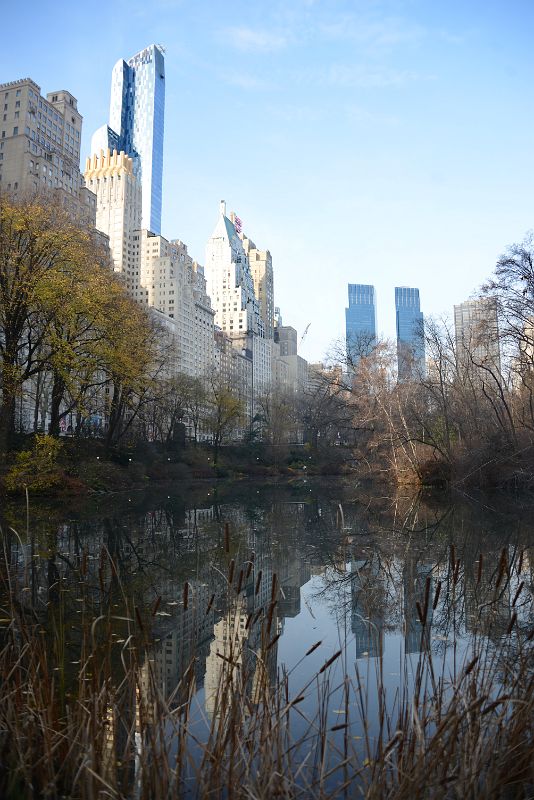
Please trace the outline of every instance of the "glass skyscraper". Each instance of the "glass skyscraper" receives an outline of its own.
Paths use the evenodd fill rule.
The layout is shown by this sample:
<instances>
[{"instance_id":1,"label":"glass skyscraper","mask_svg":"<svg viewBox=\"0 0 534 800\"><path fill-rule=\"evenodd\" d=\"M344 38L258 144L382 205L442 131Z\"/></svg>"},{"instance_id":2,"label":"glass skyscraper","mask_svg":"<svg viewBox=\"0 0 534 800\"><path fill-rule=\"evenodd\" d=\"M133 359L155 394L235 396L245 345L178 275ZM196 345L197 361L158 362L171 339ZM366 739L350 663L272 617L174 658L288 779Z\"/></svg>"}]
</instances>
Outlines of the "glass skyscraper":
<instances>
[{"instance_id":1,"label":"glass skyscraper","mask_svg":"<svg viewBox=\"0 0 534 800\"><path fill-rule=\"evenodd\" d=\"M122 150L133 159L135 175L140 182L142 190L142 226L157 234L161 234L161 224L165 81L164 52L159 45L150 45L127 61L119 60L112 71L109 123L98 129L92 137L91 148L93 154L99 154L101 149Z\"/></svg>"},{"instance_id":2,"label":"glass skyscraper","mask_svg":"<svg viewBox=\"0 0 534 800\"><path fill-rule=\"evenodd\" d=\"M424 318L420 308L419 290L415 288L403 287L395 287L396 322L397 344L398 380L407 380L423 373L425 365L425 356L423 322Z\"/></svg>"},{"instance_id":3,"label":"glass skyscraper","mask_svg":"<svg viewBox=\"0 0 534 800\"><path fill-rule=\"evenodd\" d=\"M361 356L369 355L376 342L377 333L376 310L376 299L374 286L361 284L348 284L348 308L345 308L347 357L350 363L356 364Z\"/></svg>"}]
</instances>

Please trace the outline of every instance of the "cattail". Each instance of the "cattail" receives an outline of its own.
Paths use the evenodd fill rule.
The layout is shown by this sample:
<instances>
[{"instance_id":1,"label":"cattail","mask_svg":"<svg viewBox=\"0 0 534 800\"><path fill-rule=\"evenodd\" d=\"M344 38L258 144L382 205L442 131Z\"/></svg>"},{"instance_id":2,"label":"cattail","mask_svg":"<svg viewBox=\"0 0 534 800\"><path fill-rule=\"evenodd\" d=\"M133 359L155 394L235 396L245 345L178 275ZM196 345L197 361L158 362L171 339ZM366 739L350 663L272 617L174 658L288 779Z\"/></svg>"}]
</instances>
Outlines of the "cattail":
<instances>
[{"instance_id":1,"label":"cattail","mask_svg":"<svg viewBox=\"0 0 534 800\"><path fill-rule=\"evenodd\" d=\"M271 640L266 649L266 651L269 651L275 644L277 642L281 635L281 633L279 633Z\"/></svg>"},{"instance_id":2,"label":"cattail","mask_svg":"<svg viewBox=\"0 0 534 800\"><path fill-rule=\"evenodd\" d=\"M183 609L185 612L188 608L189 592L189 586L188 582L184 582L183 595Z\"/></svg>"},{"instance_id":3,"label":"cattail","mask_svg":"<svg viewBox=\"0 0 534 800\"><path fill-rule=\"evenodd\" d=\"M507 557L506 550L507 549L503 548L500 558L499 566L499 570L496 583L496 589L498 588L507 569Z\"/></svg>"},{"instance_id":4,"label":"cattail","mask_svg":"<svg viewBox=\"0 0 534 800\"><path fill-rule=\"evenodd\" d=\"M305 657L309 656L312 653L322 644L322 641L318 641L307 650L305 654Z\"/></svg>"},{"instance_id":5,"label":"cattail","mask_svg":"<svg viewBox=\"0 0 534 800\"><path fill-rule=\"evenodd\" d=\"M322 674L329 667L338 659L342 652L341 648L330 658L329 658L321 668L318 674Z\"/></svg>"},{"instance_id":6,"label":"cattail","mask_svg":"<svg viewBox=\"0 0 534 800\"><path fill-rule=\"evenodd\" d=\"M441 581L438 581L436 588L436 590L433 603L433 612L436 609L438 602L441 590Z\"/></svg>"},{"instance_id":7,"label":"cattail","mask_svg":"<svg viewBox=\"0 0 534 800\"><path fill-rule=\"evenodd\" d=\"M275 608L277 604L277 603L276 599L270 603L269 608L267 622L267 632L270 633L272 622L274 611Z\"/></svg>"},{"instance_id":8,"label":"cattail","mask_svg":"<svg viewBox=\"0 0 534 800\"><path fill-rule=\"evenodd\" d=\"M291 701L290 706L293 706L305 700L305 696L303 695L299 695Z\"/></svg>"},{"instance_id":9,"label":"cattail","mask_svg":"<svg viewBox=\"0 0 534 800\"><path fill-rule=\"evenodd\" d=\"M161 602L161 596L158 596L155 601L152 608L151 613L152 616L155 616L160 606Z\"/></svg>"},{"instance_id":10,"label":"cattail","mask_svg":"<svg viewBox=\"0 0 534 800\"><path fill-rule=\"evenodd\" d=\"M213 593L210 598L206 611L206 616L210 611L213 605L215 598L215 593Z\"/></svg>"},{"instance_id":11,"label":"cattail","mask_svg":"<svg viewBox=\"0 0 534 800\"><path fill-rule=\"evenodd\" d=\"M423 610L419 601L416 601L416 607L418 616L422 626L423 626L424 628L426 619Z\"/></svg>"},{"instance_id":12,"label":"cattail","mask_svg":"<svg viewBox=\"0 0 534 800\"><path fill-rule=\"evenodd\" d=\"M454 570L455 564L456 563L455 546L453 542L450 547L450 562L451 570Z\"/></svg>"},{"instance_id":13,"label":"cattail","mask_svg":"<svg viewBox=\"0 0 534 800\"><path fill-rule=\"evenodd\" d=\"M260 607L257 611L252 621L252 626L254 626L257 622L259 618L262 614L264 610L263 607Z\"/></svg>"},{"instance_id":14,"label":"cattail","mask_svg":"<svg viewBox=\"0 0 534 800\"><path fill-rule=\"evenodd\" d=\"M514 596L512 603L512 607L515 607L515 605L521 593L524 586L524 581L521 581L521 582Z\"/></svg>"},{"instance_id":15,"label":"cattail","mask_svg":"<svg viewBox=\"0 0 534 800\"><path fill-rule=\"evenodd\" d=\"M506 702L510 699L510 695L505 695L493 702L484 708L481 713L484 715L494 710L500 705L504 704Z\"/></svg>"},{"instance_id":16,"label":"cattail","mask_svg":"<svg viewBox=\"0 0 534 800\"><path fill-rule=\"evenodd\" d=\"M479 657L477 654L467 666L465 670L465 676L469 675L471 673L479 659Z\"/></svg>"},{"instance_id":17,"label":"cattail","mask_svg":"<svg viewBox=\"0 0 534 800\"><path fill-rule=\"evenodd\" d=\"M230 551L230 535L229 524L230 523L226 522L224 528L225 551L228 554Z\"/></svg>"},{"instance_id":18,"label":"cattail","mask_svg":"<svg viewBox=\"0 0 534 800\"><path fill-rule=\"evenodd\" d=\"M423 615L426 622L428 612L430 592L431 582L431 577L427 576L426 580L425 589L424 606Z\"/></svg>"},{"instance_id":19,"label":"cattail","mask_svg":"<svg viewBox=\"0 0 534 800\"><path fill-rule=\"evenodd\" d=\"M262 578L262 571L261 569L258 573L256 581L255 590L255 594L256 596L259 592L260 586Z\"/></svg>"},{"instance_id":20,"label":"cattail","mask_svg":"<svg viewBox=\"0 0 534 800\"><path fill-rule=\"evenodd\" d=\"M506 634L508 635L511 633L514 626L517 620L517 613L514 611L507 629Z\"/></svg>"}]
</instances>

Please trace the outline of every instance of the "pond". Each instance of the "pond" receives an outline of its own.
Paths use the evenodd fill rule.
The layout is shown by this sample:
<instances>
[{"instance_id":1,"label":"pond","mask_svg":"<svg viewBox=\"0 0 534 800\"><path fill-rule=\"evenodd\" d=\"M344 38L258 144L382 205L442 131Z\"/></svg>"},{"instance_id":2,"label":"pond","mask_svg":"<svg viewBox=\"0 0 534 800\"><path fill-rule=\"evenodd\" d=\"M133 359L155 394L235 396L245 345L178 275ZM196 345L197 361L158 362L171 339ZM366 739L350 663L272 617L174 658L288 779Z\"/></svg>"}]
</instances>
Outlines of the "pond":
<instances>
[{"instance_id":1,"label":"pond","mask_svg":"<svg viewBox=\"0 0 534 800\"><path fill-rule=\"evenodd\" d=\"M56 749L66 753L52 778L58 790L79 781L71 796L157 797L162 796L349 796L356 786L363 794L379 796L401 782L402 744L418 738L410 717L415 703L425 743L431 741L464 687L471 700L484 697L475 711L494 721L486 736L494 736L505 690L510 695L510 664L526 666L513 680L515 688L531 674L534 619L534 522L516 501L481 498L390 496L337 481L300 481L270 485L243 482L92 498L73 507L30 502L28 522L24 506L5 508L1 525L6 556L2 628L4 669L15 641L22 664L23 642L31 646L33 662L24 664L24 675L46 673L50 685L35 706L53 705L59 735L79 735L80 753ZM9 759L9 774L24 782L22 767ZM91 763L83 759L93 736ZM86 767L90 775L83 789L80 776Z\"/></svg>"}]
</instances>

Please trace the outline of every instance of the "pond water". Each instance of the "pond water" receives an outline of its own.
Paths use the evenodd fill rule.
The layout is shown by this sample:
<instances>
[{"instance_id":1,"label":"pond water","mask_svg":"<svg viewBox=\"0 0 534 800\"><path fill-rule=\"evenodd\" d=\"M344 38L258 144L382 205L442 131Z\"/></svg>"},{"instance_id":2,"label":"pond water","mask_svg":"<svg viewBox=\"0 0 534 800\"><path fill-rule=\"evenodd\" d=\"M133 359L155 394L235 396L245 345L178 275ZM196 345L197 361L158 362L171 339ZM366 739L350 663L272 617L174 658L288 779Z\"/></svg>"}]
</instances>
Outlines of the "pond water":
<instances>
[{"instance_id":1,"label":"pond water","mask_svg":"<svg viewBox=\"0 0 534 800\"><path fill-rule=\"evenodd\" d=\"M214 715L221 714L219 687L222 671L250 668L249 697L254 704L261 646L268 654L261 663L268 684L285 681L287 697L302 696L293 729L302 759L310 723L327 694L322 724L341 748L348 729L354 748L379 729L382 703L391 713L403 692L412 691L421 651L433 654L433 667L444 679L451 678L465 661L473 639L483 640L488 654L509 630L530 631L534 623L534 522L516 501L459 497L387 497L337 481L303 481L270 485L249 482L97 497L71 506L30 503L29 525L22 505L4 509L1 522L11 568L12 590L37 617L46 636L55 631L49 669L59 671L66 694L79 684L83 626L98 638L100 621L106 619L105 635L112 643L112 671L120 682L122 656L134 624L141 626L147 644L141 668L149 670L158 691L172 709L183 703L183 684L192 693L191 726L201 742ZM343 727L348 711L347 679L360 689L358 713ZM341 650L329 669L320 670ZM384 694L376 691L378 677Z\"/></svg>"}]
</instances>

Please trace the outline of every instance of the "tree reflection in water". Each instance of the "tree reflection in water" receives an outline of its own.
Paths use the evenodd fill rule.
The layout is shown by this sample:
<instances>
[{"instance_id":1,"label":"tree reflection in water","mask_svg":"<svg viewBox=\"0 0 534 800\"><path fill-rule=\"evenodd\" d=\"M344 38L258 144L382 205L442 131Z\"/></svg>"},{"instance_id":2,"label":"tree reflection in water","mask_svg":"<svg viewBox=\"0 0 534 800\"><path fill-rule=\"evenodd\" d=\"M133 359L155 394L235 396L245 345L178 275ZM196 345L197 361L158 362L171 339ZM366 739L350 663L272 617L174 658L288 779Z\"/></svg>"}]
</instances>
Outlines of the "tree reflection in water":
<instances>
[{"instance_id":1,"label":"tree reflection in water","mask_svg":"<svg viewBox=\"0 0 534 800\"><path fill-rule=\"evenodd\" d=\"M83 780L104 782L113 796L155 792L201 793L217 771L220 792L240 775L244 792L259 784L278 791L324 796L343 781L382 791L402 782L401 770L414 771L417 735L429 742L466 687L488 707L506 691L515 698L531 674L534 584L532 523L516 508L486 509L482 503L374 497L338 484L315 487L308 483L295 486L199 488L188 497L132 497L63 512L43 507L33 512L29 540L16 534L18 509L8 510L2 523L6 561L2 567L5 615L2 631L4 675L19 673L18 692L33 669L42 672L41 656L54 682L41 686L40 708L54 708L58 736L65 738L69 726L95 738L92 761L66 760L54 780L79 780L78 796L84 797ZM7 765L23 786L27 771L3 739ZM41 780L50 780L62 748L58 744ZM6 730L13 724L6 692L0 709ZM421 718L414 729L407 710L415 705ZM380 765L373 777L364 770L366 762ZM412 761L405 763L407 741L412 741ZM506 700L494 708L512 714ZM23 643L33 647L31 664ZM527 743L530 729L520 731Z\"/></svg>"}]
</instances>

